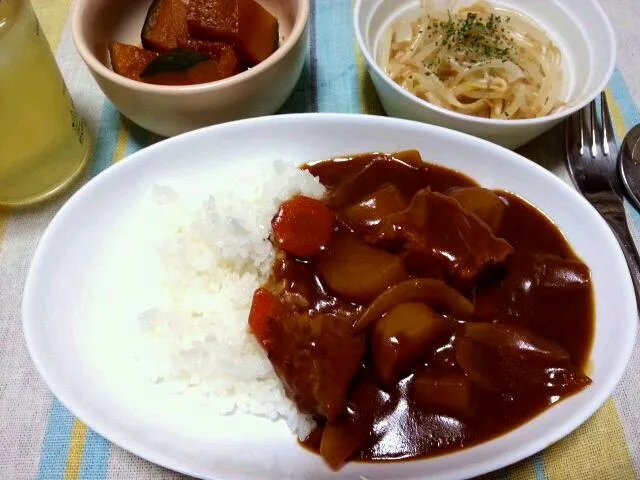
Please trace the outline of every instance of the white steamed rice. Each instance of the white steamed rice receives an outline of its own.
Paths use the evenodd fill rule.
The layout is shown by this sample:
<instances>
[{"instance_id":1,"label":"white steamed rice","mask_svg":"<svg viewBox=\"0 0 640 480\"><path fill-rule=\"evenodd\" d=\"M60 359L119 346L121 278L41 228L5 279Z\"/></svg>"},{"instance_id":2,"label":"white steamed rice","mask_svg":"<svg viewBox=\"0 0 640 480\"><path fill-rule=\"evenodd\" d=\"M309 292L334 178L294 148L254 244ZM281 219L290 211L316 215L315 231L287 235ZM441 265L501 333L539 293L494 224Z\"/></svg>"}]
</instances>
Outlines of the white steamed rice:
<instances>
[{"instance_id":1,"label":"white steamed rice","mask_svg":"<svg viewBox=\"0 0 640 480\"><path fill-rule=\"evenodd\" d=\"M273 420L283 419L300 438L306 438L314 423L308 416L300 414L293 403L288 399L264 352L248 330L247 319L254 290L268 278L274 254L273 248L268 240L271 220L281 202L297 193L316 198L323 196L324 187L309 173L284 162L256 162L252 168L234 172L233 178L224 178L212 185L211 195L196 211L190 209L174 189L168 186L157 186L153 192L154 208L160 208L163 235L158 244L162 265L159 281L163 293L161 302L139 316L145 342L146 368L151 381L165 386L170 385L176 392L194 394L210 399L213 411L223 415L240 412L266 417Z\"/></svg>"}]
</instances>

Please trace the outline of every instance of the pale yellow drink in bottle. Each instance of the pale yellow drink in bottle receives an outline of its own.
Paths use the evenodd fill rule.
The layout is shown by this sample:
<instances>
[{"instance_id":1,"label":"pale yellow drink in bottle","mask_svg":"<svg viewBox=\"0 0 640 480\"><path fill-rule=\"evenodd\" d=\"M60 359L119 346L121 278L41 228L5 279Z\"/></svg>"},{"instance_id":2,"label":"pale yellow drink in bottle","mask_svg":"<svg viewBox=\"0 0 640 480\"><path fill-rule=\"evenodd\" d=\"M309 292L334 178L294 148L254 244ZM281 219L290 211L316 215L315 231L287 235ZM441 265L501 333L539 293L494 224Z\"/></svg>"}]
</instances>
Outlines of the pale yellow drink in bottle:
<instances>
[{"instance_id":1,"label":"pale yellow drink in bottle","mask_svg":"<svg viewBox=\"0 0 640 480\"><path fill-rule=\"evenodd\" d=\"M49 46L28 0L0 0L0 207L19 207L34 204L52 196L68 187L83 174L90 149L89 140L84 123L77 114Z\"/></svg>"}]
</instances>

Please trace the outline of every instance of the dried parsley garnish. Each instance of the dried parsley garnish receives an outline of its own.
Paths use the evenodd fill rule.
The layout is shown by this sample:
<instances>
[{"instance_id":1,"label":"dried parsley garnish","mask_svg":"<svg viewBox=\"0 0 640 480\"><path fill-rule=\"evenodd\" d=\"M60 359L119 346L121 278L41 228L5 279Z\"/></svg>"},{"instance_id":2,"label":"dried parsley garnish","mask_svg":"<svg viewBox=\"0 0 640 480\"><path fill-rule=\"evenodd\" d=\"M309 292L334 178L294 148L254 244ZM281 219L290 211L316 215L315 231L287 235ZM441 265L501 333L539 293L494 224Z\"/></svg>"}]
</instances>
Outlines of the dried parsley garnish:
<instances>
[{"instance_id":1,"label":"dried parsley garnish","mask_svg":"<svg viewBox=\"0 0 640 480\"><path fill-rule=\"evenodd\" d=\"M443 37L436 45L441 48L445 48L463 63L477 63L498 60L504 61L511 60L514 48L514 42L507 34L505 26L510 21L510 17L503 17L492 13L488 16L483 16L473 12L468 12L465 16L454 19L449 11L449 19L445 21L429 18L428 29L430 38ZM436 58L430 67L439 67L440 59Z\"/></svg>"}]
</instances>

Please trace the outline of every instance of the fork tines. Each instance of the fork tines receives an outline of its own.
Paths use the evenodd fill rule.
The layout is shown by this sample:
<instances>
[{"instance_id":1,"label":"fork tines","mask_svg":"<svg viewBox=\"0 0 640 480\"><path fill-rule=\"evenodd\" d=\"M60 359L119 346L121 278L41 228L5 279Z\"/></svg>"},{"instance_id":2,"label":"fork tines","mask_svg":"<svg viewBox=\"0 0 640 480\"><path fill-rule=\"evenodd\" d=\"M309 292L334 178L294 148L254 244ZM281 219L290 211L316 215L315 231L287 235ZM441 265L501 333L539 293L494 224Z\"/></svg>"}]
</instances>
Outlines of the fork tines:
<instances>
[{"instance_id":1,"label":"fork tines","mask_svg":"<svg viewBox=\"0 0 640 480\"><path fill-rule=\"evenodd\" d=\"M617 148L608 104L605 93L603 91L600 96L600 108L598 113L597 103L595 99L588 105L580 111L575 113L566 123L566 145L568 166L572 177L578 188L584 193L615 189L617 184Z\"/></svg>"}]
</instances>

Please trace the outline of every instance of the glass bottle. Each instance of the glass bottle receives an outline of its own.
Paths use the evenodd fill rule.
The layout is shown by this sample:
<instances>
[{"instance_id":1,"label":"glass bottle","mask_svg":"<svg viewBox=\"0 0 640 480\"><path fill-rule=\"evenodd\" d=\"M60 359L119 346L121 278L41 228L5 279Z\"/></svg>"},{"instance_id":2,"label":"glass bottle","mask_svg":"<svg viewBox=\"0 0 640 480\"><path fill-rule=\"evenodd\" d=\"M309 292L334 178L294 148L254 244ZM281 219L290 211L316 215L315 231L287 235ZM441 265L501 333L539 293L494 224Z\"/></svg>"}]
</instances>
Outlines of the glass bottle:
<instances>
[{"instance_id":1,"label":"glass bottle","mask_svg":"<svg viewBox=\"0 0 640 480\"><path fill-rule=\"evenodd\" d=\"M0 207L13 208L31 205L42 201L68 188L84 173L90 151L90 143L85 124L77 114L51 50L28 0L0 0Z\"/></svg>"}]
</instances>

